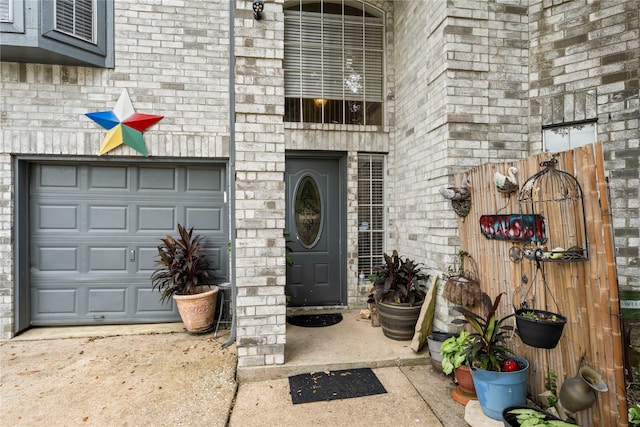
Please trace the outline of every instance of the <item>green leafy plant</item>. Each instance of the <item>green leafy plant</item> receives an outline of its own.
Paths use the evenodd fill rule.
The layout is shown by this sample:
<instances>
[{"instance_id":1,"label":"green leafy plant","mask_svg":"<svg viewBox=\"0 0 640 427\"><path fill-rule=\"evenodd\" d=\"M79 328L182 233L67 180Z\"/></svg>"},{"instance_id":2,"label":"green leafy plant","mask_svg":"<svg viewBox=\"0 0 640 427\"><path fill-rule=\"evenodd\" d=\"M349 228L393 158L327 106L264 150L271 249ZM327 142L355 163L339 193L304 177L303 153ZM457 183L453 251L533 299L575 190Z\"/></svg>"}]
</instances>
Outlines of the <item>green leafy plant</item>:
<instances>
[{"instance_id":1,"label":"green leafy plant","mask_svg":"<svg viewBox=\"0 0 640 427\"><path fill-rule=\"evenodd\" d=\"M162 243L157 248L159 257L154 261L157 267L151 276L152 288L161 292L161 301L164 302L176 294L184 295L198 293L197 287L204 285L204 280L209 277L208 263L205 257L201 252L202 247L200 243L204 237L200 235L193 235L193 227L188 230L178 223L179 238L175 238L169 235L162 239Z\"/></svg>"},{"instance_id":2,"label":"green leafy plant","mask_svg":"<svg viewBox=\"0 0 640 427\"><path fill-rule=\"evenodd\" d=\"M450 337L443 341L440 348L442 359L441 361L443 373L448 375L455 369L465 364L467 360L466 357L467 346L469 345L469 340L468 340L470 333L466 331L461 331L459 335Z\"/></svg>"},{"instance_id":3,"label":"green leafy plant","mask_svg":"<svg viewBox=\"0 0 640 427\"><path fill-rule=\"evenodd\" d=\"M538 427L573 427L576 425L560 420L548 420L546 415L542 412L532 408L518 408L509 411L508 413L515 415L517 421L520 427L529 427L533 426Z\"/></svg>"},{"instance_id":4,"label":"green leafy plant","mask_svg":"<svg viewBox=\"0 0 640 427\"><path fill-rule=\"evenodd\" d=\"M467 323L472 327L475 332L470 335L469 339L471 342L467 349L467 357L471 362L472 366L480 367L481 369L493 371L501 371L501 362L508 358L513 352L504 345L509 333L514 328L503 323L513 315L506 316L500 319L497 318L497 310L501 299L504 293L499 294L493 302L487 293L482 293L481 301L482 315L475 313L464 307L458 306L453 308L462 314L465 319L457 319L453 321L456 323Z\"/></svg>"},{"instance_id":5,"label":"green leafy plant","mask_svg":"<svg viewBox=\"0 0 640 427\"><path fill-rule=\"evenodd\" d=\"M639 426L640 426L640 405L636 404L631 404L628 410L628 418L630 425Z\"/></svg>"},{"instance_id":6,"label":"green leafy plant","mask_svg":"<svg viewBox=\"0 0 640 427\"><path fill-rule=\"evenodd\" d=\"M421 264L416 263L412 260L400 257L395 249L391 256L383 254L385 262L383 265L374 269L374 277L369 301L382 302L406 303L413 304L423 300L425 296L425 291L422 282L427 280L429 276L421 271Z\"/></svg>"},{"instance_id":7,"label":"green leafy plant","mask_svg":"<svg viewBox=\"0 0 640 427\"><path fill-rule=\"evenodd\" d=\"M552 370L548 370L547 375L545 378L545 389L551 392L551 396L547 396L547 402L549 407L553 407L557 404L558 400L557 395L557 374Z\"/></svg>"},{"instance_id":8,"label":"green leafy plant","mask_svg":"<svg viewBox=\"0 0 640 427\"><path fill-rule=\"evenodd\" d=\"M547 313L540 311L525 311L520 313L520 316L527 319L540 321L540 320L553 322L557 322L560 320L556 314L552 313Z\"/></svg>"}]
</instances>

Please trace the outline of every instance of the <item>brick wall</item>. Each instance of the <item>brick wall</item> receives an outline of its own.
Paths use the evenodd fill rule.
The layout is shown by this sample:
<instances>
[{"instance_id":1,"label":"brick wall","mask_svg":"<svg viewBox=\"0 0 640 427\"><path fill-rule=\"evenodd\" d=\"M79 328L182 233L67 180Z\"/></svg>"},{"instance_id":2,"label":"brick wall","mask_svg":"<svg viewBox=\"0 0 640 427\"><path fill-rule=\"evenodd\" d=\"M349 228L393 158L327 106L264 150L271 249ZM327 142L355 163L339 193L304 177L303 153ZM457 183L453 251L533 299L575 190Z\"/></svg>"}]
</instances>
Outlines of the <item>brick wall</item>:
<instances>
[{"instance_id":1,"label":"brick wall","mask_svg":"<svg viewBox=\"0 0 640 427\"><path fill-rule=\"evenodd\" d=\"M542 146L542 126L597 118L597 140L604 142L606 166L610 179L610 190L619 282L621 288L640 289L639 247L640 243L640 167L639 99L640 35L639 28L640 2L636 0L614 2L600 1L543 1L530 1L531 67L531 100L530 133L532 150L539 151Z\"/></svg>"},{"instance_id":2,"label":"brick wall","mask_svg":"<svg viewBox=\"0 0 640 427\"><path fill-rule=\"evenodd\" d=\"M250 1L236 3L234 28L236 35L235 49L236 157L236 264L237 300L236 298L238 361L238 367L283 364L286 326L286 309L284 288L286 279L285 244L283 236L285 217L285 191L284 180L285 160L284 127L282 119L284 112L284 86L282 63L284 51L283 38L283 16L281 3L266 3L262 21L254 20Z\"/></svg>"},{"instance_id":3,"label":"brick wall","mask_svg":"<svg viewBox=\"0 0 640 427\"><path fill-rule=\"evenodd\" d=\"M125 87L137 112L164 115L164 119L145 132L144 139L150 156L183 158L226 158L229 152L228 48L229 27L228 2L223 1L215 5L210 2L184 2L158 0L143 2L115 2L115 69L105 69L70 66L0 62L0 208L0 339L13 336L13 205L12 156L31 155L35 159L52 159L59 156L97 156L105 131L86 117L84 113L112 109ZM109 158L140 157L136 151L124 145L104 155Z\"/></svg>"},{"instance_id":4,"label":"brick wall","mask_svg":"<svg viewBox=\"0 0 640 427\"><path fill-rule=\"evenodd\" d=\"M390 154L390 175L394 188L390 193L392 210L392 242L408 255L426 263L429 268L442 269L447 265L459 242L457 238L457 219L450 206L439 194L438 187L453 185L452 174L488 161L525 157L528 149L528 19L526 2L487 2L456 0L447 2L396 2L396 48L393 55L397 70L396 113L397 126L394 145Z\"/></svg>"}]
</instances>

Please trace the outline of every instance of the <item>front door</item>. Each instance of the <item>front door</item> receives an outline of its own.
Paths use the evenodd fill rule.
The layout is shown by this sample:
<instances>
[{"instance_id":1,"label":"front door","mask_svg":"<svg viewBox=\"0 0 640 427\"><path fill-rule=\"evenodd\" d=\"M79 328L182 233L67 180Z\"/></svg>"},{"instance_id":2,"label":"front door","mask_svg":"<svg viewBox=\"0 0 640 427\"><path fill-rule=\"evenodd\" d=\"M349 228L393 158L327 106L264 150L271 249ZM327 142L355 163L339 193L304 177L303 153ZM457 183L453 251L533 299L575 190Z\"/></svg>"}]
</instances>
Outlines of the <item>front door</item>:
<instances>
[{"instance_id":1,"label":"front door","mask_svg":"<svg viewBox=\"0 0 640 427\"><path fill-rule=\"evenodd\" d=\"M292 307L311 306L346 305L346 284L345 275L346 267L344 230L346 224L344 202L344 183L341 159L331 158L316 158L287 156L286 167L287 202L286 229L288 241L287 245L292 264L287 267L286 293L289 298L288 305Z\"/></svg>"}]
</instances>

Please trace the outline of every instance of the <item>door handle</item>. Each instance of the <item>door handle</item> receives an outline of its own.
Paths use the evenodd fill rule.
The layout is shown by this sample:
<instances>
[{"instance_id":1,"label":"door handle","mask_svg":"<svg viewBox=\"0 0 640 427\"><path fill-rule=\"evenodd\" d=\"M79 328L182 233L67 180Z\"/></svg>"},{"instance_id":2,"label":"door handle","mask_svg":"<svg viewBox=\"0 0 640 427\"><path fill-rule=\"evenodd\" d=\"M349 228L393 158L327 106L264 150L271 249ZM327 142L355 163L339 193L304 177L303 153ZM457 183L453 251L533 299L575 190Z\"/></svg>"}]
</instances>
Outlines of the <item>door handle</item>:
<instances>
[{"instance_id":1,"label":"door handle","mask_svg":"<svg viewBox=\"0 0 640 427\"><path fill-rule=\"evenodd\" d=\"M134 249L131 249L129 252L129 261L131 262L135 262L136 254Z\"/></svg>"}]
</instances>

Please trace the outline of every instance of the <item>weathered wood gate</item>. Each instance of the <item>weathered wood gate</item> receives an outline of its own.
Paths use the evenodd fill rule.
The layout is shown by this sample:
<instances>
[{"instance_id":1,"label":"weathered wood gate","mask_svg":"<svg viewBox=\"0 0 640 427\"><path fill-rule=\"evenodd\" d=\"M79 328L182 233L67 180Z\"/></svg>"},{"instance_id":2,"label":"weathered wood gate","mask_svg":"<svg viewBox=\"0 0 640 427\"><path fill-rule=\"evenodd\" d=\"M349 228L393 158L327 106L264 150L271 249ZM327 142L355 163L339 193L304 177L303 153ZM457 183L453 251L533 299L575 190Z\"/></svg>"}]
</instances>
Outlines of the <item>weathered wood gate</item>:
<instances>
[{"instance_id":1,"label":"weathered wood gate","mask_svg":"<svg viewBox=\"0 0 640 427\"><path fill-rule=\"evenodd\" d=\"M549 289L546 293L540 277L536 277L536 308L562 313L568 318L563 335L557 347L549 350L527 346L516 336L509 344L516 353L525 357L531 363L528 390L533 397L545 390L545 380L550 370L557 374L558 394L564 380L577 374L581 361L585 362L601 374L610 391L597 394L596 402L592 407L577 414L576 419L583 426L604 426L627 425L624 368L624 353L611 218L607 181L603 164L602 143L595 144L557 154L557 168L574 176L582 187L589 259L577 262L545 263L544 272ZM525 258L514 262L509 256L523 247L523 242L489 239L480 232L479 220L482 215L521 213L518 192L506 195L497 191L493 178L496 171L503 173L511 166L517 167L520 185L541 169L540 163L550 158L547 152L515 162L485 164L455 177L458 184L462 182L465 175L470 179L472 204L468 216L459 219L461 249L468 251L477 262L482 287L492 298L502 292L506 293L502 306L502 315L506 315L513 304L518 304L521 293L535 276L536 263ZM566 226L574 220L570 218L546 218L547 227Z\"/></svg>"}]
</instances>

